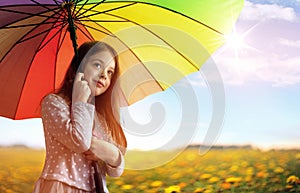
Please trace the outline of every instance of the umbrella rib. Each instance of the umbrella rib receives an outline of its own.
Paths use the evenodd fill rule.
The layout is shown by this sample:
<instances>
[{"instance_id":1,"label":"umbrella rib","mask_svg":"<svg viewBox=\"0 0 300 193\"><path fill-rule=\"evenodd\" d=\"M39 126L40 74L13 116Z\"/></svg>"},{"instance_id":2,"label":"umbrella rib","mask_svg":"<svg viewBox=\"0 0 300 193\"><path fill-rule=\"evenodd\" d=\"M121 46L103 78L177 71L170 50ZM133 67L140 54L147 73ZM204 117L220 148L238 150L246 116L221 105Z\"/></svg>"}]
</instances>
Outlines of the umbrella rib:
<instances>
[{"instance_id":1,"label":"umbrella rib","mask_svg":"<svg viewBox=\"0 0 300 193\"><path fill-rule=\"evenodd\" d=\"M24 12L12 10L8 10L6 9L0 8L0 10L10 12L22 14L27 14L28 16L29 17L22 18L19 20L13 21L13 23L9 23L4 26L2 26L3 30L5 27L6 29L22 27L26 27L35 26L43 24L51 24L51 22L42 22L37 24L33 24L19 25L9 26L19 21L30 18L30 16L35 16L44 17L48 19L50 18L57 19L56 22L59 21L64 21L59 17L58 17L53 16L57 14L61 15L58 11L54 11L58 9L57 8L49 10L54 12L52 13L54 14L47 16L41 14L43 14L48 12L48 11L37 13L39 14L35 14Z\"/></svg>"},{"instance_id":2,"label":"umbrella rib","mask_svg":"<svg viewBox=\"0 0 300 193\"><path fill-rule=\"evenodd\" d=\"M88 34L80 28L77 28L90 40L94 40L94 39L89 32ZM81 24L81 25L85 26L82 24Z\"/></svg>"},{"instance_id":3,"label":"umbrella rib","mask_svg":"<svg viewBox=\"0 0 300 193\"><path fill-rule=\"evenodd\" d=\"M67 29L64 33L63 38L61 38L62 33L59 35L59 38L56 46L57 46L56 52L55 55L55 64L57 64L58 58L58 54L60 50L64 40L65 40L66 35L67 33ZM53 73L54 77L54 80L56 80L57 73L56 75L57 67L57 65L54 65L54 75ZM55 90L55 81L53 81L53 90ZM62 30L60 31L62 32Z\"/></svg>"},{"instance_id":4,"label":"umbrella rib","mask_svg":"<svg viewBox=\"0 0 300 193\"><path fill-rule=\"evenodd\" d=\"M75 6L73 10L72 11L72 16L76 15L75 16L78 14L78 11L79 13L82 8L83 10L83 6L86 5L86 4L88 0L86 0L86 1L83 5L82 4L78 10L77 7L78 5L79 7L78 2L84 1L82 0L76 0L75 4L74 2L75 5L73 6ZM76 10L76 14L75 12Z\"/></svg>"},{"instance_id":5,"label":"umbrella rib","mask_svg":"<svg viewBox=\"0 0 300 193\"><path fill-rule=\"evenodd\" d=\"M36 49L30 63L32 63L39 50L38 48L37 51ZM30 66L25 74L26 74L26 79L28 78L28 74L30 71L30 67L32 66ZM24 90L24 87L26 80L24 82L23 82L21 94L21 96ZM17 104L16 110L17 109L18 109L20 104L20 100L21 101L20 99ZM16 117L17 111L16 111L14 115L14 117ZM39 48L42 43L42 41L41 41L39 46L38 46Z\"/></svg>"},{"instance_id":6,"label":"umbrella rib","mask_svg":"<svg viewBox=\"0 0 300 193\"><path fill-rule=\"evenodd\" d=\"M92 6L91 8L86 10L78 15L76 15L76 18L80 18L80 16L85 14L87 11L91 10L96 7L103 3L105 0L101 0L101 1ZM83 7L83 6L82 5L82 7ZM77 11L77 13L78 13L78 12Z\"/></svg>"},{"instance_id":7,"label":"umbrella rib","mask_svg":"<svg viewBox=\"0 0 300 193\"><path fill-rule=\"evenodd\" d=\"M19 41L17 42L21 43L29 40L36 37L49 31L49 29L47 29L34 35L24 39L22 39ZM54 24L52 28L57 28L55 27L63 26L63 27L67 24L62 23L55 25L55 23L52 24Z\"/></svg>"},{"instance_id":8,"label":"umbrella rib","mask_svg":"<svg viewBox=\"0 0 300 193\"><path fill-rule=\"evenodd\" d=\"M120 39L116 36L113 37L117 38L127 49L128 47L128 49L136 58L140 63L143 63L140 59L127 45ZM145 69L157 84L160 88L161 90L165 90L163 88L155 78L151 72L146 68ZM100 25L98 26L100 26L107 30L107 31L111 31L107 29L103 26L101 25ZM111 32L110 32L111 34L113 33Z\"/></svg>"},{"instance_id":9,"label":"umbrella rib","mask_svg":"<svg viewBox=\"0 0 300 193\"><path fill-rule=\"evenodd\" d=\"M64 24L62 21L60 24L60 19L62 18L57 17L53 17L51 16L58 14L55 12L49 17L48 16L48 21L46 20L45 20L42 22L37 26L31 30L26 35L22 37L23 38L19 40L18 43L20 43L31 39L45 33L49 31L50 28L47 29L34 35L27 38L23 39L25 37L31 32L41 25L46 23L53 24L52 27L52 28L55 27L64 26ZM50 19L57 19L52 22L49 22L49 20ZM58 23L58 24L55 23L59 22Z\"/></svg>"},{"instance_id":10,"label":"umbrella rib","mask_svg":"<svg viewBox=\"0 0 300 193\"><path fill-rule=\"evenodd\" d=\"M171 48L182 57L187 61L197 70L199 70L199 68L191 61L181 53L174 47L165 40L162 38L157 34L152 31L144 26L140 25L140 24L123 17L107 13L106 14L119 18L126 20L129 22L130 22L144 29L153 35L158 38Z\"/></svg>"},{"instance_id":11,"label":"umbrella rib","mask_svg":"<svg viewBox=\"0 0 300 193\"><path fill-rule=\"evenodd\" d=\"M74 9L73 9L71 14L72 16L76 14L74 14L75 12L77 7L77 3L80 1L76 0L74 3Z\"/></svg>"},{"instance_id":12,"label":"umbrella rib","mask_svg":"<svg viewBox=\"0 0 300 193\"><path fill-rule=\"evenodd\" d=\"M110 36L115 37L113 34L109 34L109 33L103 31L91 26L85 24L81 24L88 28L92 29L105 34ZM98 24L97 23L97 25L98 25Z\"/></svg>"},{"instance_id":13,"label":"umbrella rib","mask_svg":"<svg viewBox=\"0 0 300 193\"><path fill-rule=\"evenodd\" d=\"M60 6L60 4L55 0L52 1L58 6Z\"/></svg>"},{"instance_id":14,"label":"umbrella rib","mask_svg":"<svg viewBox=\"0 0 300 193\"><path fill-rule=\"evenodd\" d=\"M143 63L139 58L126 44L120 39L116 36L113 35L113 37L117 38L120 42L122 42L123 45L127 48L128 48L128 49L136 58L140 63ZM157 84L160 88L161 90L165 90L163 88L155 78L151 72L146 68L144 69L147 70L149 74ZM112 36L112 33L111 31L107 29L103 26L99 24L96 24L110 32L111 34L107 34ZM87 27L89 26L84 25ZM106 34L108 33L103 32ZM101 30L100 32L102 32Z\"/></svg>"},{"instance_id":15,"label":"umbrella rib","mask_svg":"<svg viewBox=\"0 0 300 193\"><path fill-rule=\"evenodd\" d=\"M49 11L53 11L52 10L48 8L45 4L42 4L34 0L29 0L31 1L35 3L35 4L40 6L43 7ZM54 1L57 6L60 6L60 4L55 0ZM56 9L62 9L60 7ZM58 12L61 17L62 15Z\"/></svg>"},{"instance_id":16,"label":"umbrella rib","mask_svg":"<svg viewBox=\"0 0 300 193\"><path fill-rule=\"evenodd\" d=\"M13 13L24 14L30 16L37 16L42 17L49 18L49 16L43 15L41 15L50 11L51 12L53 11L55 13L54 11L58 9L59 8L49 9L49 11L47 11L39 13L33 14L35 13L22 12L24 11L11 10L3 8L0 8L0 11L12 12Z\"/></svg>"},{"instance_id":17,"label":"umbrella rib","mask_svg":"<svg viewBox=\"0 0 300 193\"><path fill-rule=\"evenodd\" d=\"M212 27L206 24L191 17L181 13L172 9L166 7L160 6L153 4L149 3L145 3L145 4L149 4L155 6L168 10L172 12L183 16L196 22L208 28L217 33L221 35L225 35L224 34L216 29L215 29Z\"/></svg>"},{"instance_id":18,"label":"umbrella rib","mask_svg":"<svg viewBox=\"0 0 300 193\"><path fill-rule=\"evenodd\" d=\"M29 0L34 3L35 3L35 4L40 6L48 10L49 11L54 11L50 9L49 10L49 6L48 8L47 6L40 3L34 0ZM60 13L58 14L61 16L62 16ZM58 9L57 7L56 9ZM55 13L56 12L54 12L54 13Z\"/></svg>"},{"instance_id":19,"label":"umbrella rib","mask_svg":"<svg viewBox=\"0 0 300 193\"><path fill-rule=\"evenodd\" d=\"M41 49L37 49L34 53L34 57L33 55L32 60L32 61L30 62L31 64L34 59L36 55ZM26 81L26 79L23 83L21 94L23 93L24 89L23 90ZM29 77L27 76L30 70L30 69L29 67L26 73L26 77ZM16 108L18 109L20 104L20 100L19 100ZM16 110L14 117L16 117L17 112ZM42 44L42 40L39 46L39 48ZM52 37L51 39L53 39ZM58 31L59 33L59 30Z\"/></svg>"},{"instance_id":20,"label":"umbrella rib","mask_svg":"<svg viewBox=\"0 0 300 193\"><path fill-rule=\"evenodd\" d=\"M26 37L26 36L36 29L36 28L40 26L37 26L35 27L30 30L25 34L17 41L11 46L11 47L4 55L1 59L0 62L1 63L6 56L11 50L14 46L17 46L15 45L21 42L23 42L25 41L21 39L25 37ZM46 33L46 32L50 30L46 30L42 33ZM45 22L47 20L44 20L41 24ZM41 33L39 33L39 35L43 34Z\"/></svg>"},{"instance_id":21,"label":"umbrella rib","mask_svg":"<svg viewBox=\"0 0 300 193\"><path fill-rule=\"evenodd\" d=\"M37 26L41 26L43 24L54 24L57 22L42 22L44 23L29 24L20 25L14 26L5 26L1 28L4 29L8 29L19 28L26 27Z\"/></svg>"},{"instance_id":22,"label":"umbrella rib","mask_svg":"<svg viewBox=\"0 0 300 193\"><path fill-rule=\"evenodd\" d=\"M77 5L78 1L79 0L76 0L75 6L73 10L72 15L75 15L75 17L78 13L79 12L81 11L84 5L86 5L89 0L86 0L84 4L82 4L78 10L76 8L78 4ZM76 10L76 14L75 12Z\"/></svg>"},{"instance_id":23,"label":"umbrella rib","mask_svg":"<svg viewBox=\"0 0 300 193\"><path fill-rule=\"evenodd\" d=\"M64 33L61 43L58 45L58 49L59 51L61 47L65 38L67 34L67 29Z\"/></svg>"},{"instance_id":24,"label":"umbrella rib","mask_svg":"<svg viewBox=\"0 0 300 193\"><path fill-rule=\"evenodd\" d=\"M82 17L78 17L78 19L86 18L89 17L103 13L105 13L120 9L131 6L135 4L137 4L137 2L133 2L133 3L117 7L103 11L99 12L101 11L89 10L94 12L95 12L95 13L88 15L83 15Z\"/></svg>"},{"instance_id":25,"label":"umbrella rib","mask_svg":"<svg viewBox=\"0 0 300 193\"><path fill-rule=\"evenodd\" d=\"M206 24L191 17L174 10L163 6L157 5L152 3L144 2L133 2L136 3L146 4L157 7L167 10L168 10L172 12L183 16L200 24L208 28L221 35L225 35L223 33ZM105 2L108 3L119 3L121 2L128 3L133 1L129 1L123 0L125 1L109 2Z\"/></svg>"},{"instance_id":26,"label":"umbrella rib","mask_svg":"<svg viewBox=\"0 0 300 193\"><path fill-rule=\"evenodd\" d=\"M80 20L81 23L83 21L88 22L127 22L129 21L121 20L91 20L85 19L87 20Z\"/></svg>"},{"instance_id":27,"label":"umbrella rib","mask_svg":"<svg viewBox=\"0 0 300 193\"><path fill-rule=\"evenodd\" d=\"M39 51L43 49L58 33L60 33L67 24L63 24L60 30L58 30L55 34L50 37L48 41L41 45L41 47L36 51Z\"/></svg>"},{"instance_id":28,"label":"umbrella rib","mask_svg":"<svg viewBox=\"0 0 300 193\"><path fill-rule=\"evenodd\" d=\"M38 2L34 0L30 0L33 2L37 5L38 5L42 7L43 7L49 11L53 11L55 14L53 15L58 14L61 18L63 15L58 11L59 12L55 12L47 7L47 6ZM59 4L57 4L59 3L55 0L54 1L58 7L59 6L61 5ZM58 8L55 9L62 9L60 7ZM57 17L52 17L55 18ZM59 18L58 16L57 18Z\"/></svg>"}]
</instances>

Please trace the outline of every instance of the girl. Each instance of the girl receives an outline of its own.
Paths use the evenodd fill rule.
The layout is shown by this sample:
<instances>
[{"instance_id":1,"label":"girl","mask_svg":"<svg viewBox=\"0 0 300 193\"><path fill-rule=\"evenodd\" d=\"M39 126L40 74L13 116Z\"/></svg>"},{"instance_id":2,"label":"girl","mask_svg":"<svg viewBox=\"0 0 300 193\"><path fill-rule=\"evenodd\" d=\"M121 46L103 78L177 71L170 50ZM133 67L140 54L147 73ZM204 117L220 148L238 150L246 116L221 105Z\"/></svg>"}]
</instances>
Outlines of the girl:
<instances>
[{"instance_id":1,"label":"girl","mask_svg":"<svg viewBox=\"0 0 300 193\"><path fill-rule=\"evenodd\" d=\"M111 100L112 94L112 89L115 83L118 72L118 59L115 50L107 44L102 42L88 42L79 47L77 59L74 57L68 70L61 88L56 93L47 95L42 102L42 108L41 112L45 138L46 148L46 155L44 167L41 175L35 185L33 193L85 193L96 192L96 186L99 185L103 192L108 192L105 178L106 174L116 178L121 175L124 169L124 159L123 155L127 146L126 138L118 121L114 118ZM94 176L95 172L93 165L96 160L98 164L99 176ZM99 177L100 181L95 183L96 178Z\"/></svg>"}]
</instances>

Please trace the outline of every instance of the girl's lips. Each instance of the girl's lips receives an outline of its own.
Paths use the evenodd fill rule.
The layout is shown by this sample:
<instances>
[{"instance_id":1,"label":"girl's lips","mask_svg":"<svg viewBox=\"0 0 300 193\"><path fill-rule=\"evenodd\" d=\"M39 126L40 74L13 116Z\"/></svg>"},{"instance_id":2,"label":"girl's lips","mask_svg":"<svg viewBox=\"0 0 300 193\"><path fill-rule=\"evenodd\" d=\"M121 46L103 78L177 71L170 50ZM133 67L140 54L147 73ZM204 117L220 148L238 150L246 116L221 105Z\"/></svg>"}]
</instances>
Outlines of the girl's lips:
<instances>
[{"instance_id":1,"label":"girl's lips","mask_svg":"<svg viewBox=\"0 0 300 193\"><path fill-rule=\"evenodd\" d=\"M98 81L97 82L97 87L104 87L104 84L102 82Z\"/></svg>"}]
</instances>

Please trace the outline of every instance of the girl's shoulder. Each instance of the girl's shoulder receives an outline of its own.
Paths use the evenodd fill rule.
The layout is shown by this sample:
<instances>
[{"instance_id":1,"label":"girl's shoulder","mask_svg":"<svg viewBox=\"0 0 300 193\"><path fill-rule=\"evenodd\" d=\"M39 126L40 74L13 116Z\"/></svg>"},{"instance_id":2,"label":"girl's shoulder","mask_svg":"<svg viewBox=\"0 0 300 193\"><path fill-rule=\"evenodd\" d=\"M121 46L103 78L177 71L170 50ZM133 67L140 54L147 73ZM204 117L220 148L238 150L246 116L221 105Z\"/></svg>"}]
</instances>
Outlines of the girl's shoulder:
<instances>
[{"instance_id":1,"label":"girl's shoulder","mask_svg":"<svg viewBox=\"0 0 300 193\"><path fill-rule=\"evenodd\" d=\"M69 105L70 105L70 100L66 97L60 94L51 93L51 94L46 95L43 99L43 103L47 103L51 102L58 103L63 103Z\"/></svg>"}]
</instances>

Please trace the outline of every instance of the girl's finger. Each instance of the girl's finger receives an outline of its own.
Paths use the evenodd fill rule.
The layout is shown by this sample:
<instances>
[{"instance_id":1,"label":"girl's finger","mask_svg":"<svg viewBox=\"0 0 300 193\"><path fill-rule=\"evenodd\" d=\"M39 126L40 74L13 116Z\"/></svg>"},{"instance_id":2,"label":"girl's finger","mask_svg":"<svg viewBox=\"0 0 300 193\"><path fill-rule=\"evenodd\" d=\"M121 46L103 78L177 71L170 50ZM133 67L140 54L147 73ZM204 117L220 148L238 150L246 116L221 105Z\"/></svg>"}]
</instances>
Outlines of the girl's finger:
<instances>
[{"instance_id":1,"label":"girl's finger","mask_svg":"<svg viewBox=\"0 0 300 193\"><path fill-rule=\"evenodd\" d=\"M84 73L78 72L75 77L74 81L76 82L81 81L84 79Z\"/></svg>"}]
</instances>

